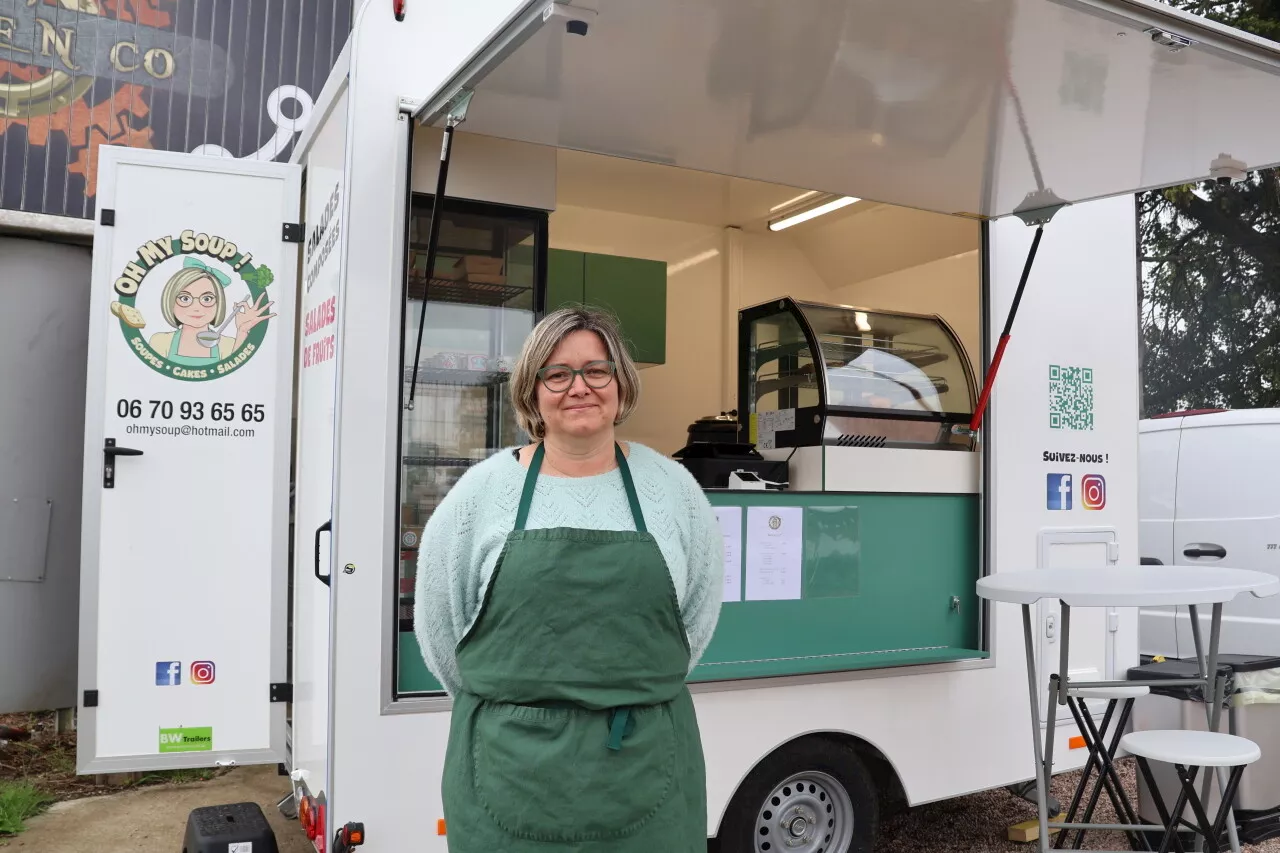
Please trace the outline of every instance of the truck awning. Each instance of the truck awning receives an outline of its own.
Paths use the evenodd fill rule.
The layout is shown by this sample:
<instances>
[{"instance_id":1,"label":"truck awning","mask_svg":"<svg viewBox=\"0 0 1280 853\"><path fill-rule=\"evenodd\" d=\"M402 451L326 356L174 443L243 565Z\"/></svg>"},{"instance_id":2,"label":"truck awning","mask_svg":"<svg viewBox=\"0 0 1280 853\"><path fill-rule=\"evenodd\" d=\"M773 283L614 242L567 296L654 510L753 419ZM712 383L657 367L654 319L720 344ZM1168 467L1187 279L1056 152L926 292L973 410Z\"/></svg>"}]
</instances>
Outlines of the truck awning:
<instances>
[{"instance_id":1,"label":"truck awning","mask_svg":"<svg viewBox=\"0 0 1280 853\"><path fill-rule=\"evenodd\" d=\"M460 95L471 94L462 130L514 140L659 163L951 214L997 218L1041 203L1028 195L1045 191L1069 203L1207 179L1221 154L1253 170L1280 162L1280 46L1147 0L598 0L585 7L543 0L524 5L430 98L417 115L421 122L441 126Z\"/></svg>"}]
</instances>

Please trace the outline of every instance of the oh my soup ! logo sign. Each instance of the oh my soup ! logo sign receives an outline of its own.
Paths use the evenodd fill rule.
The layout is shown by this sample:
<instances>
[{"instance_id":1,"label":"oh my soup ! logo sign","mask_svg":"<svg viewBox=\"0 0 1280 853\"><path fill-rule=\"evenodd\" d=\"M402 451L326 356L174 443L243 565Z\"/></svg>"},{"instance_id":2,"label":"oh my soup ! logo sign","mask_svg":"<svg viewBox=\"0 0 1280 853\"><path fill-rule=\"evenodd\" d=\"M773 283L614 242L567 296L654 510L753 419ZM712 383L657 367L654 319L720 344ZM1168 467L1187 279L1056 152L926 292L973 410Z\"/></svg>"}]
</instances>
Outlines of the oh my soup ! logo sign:
<instances>
[{"instance_id":1,"label":"oh my soup ! logo sign","mask_svg":"<svg viewBox=\"0 0 1280 853\"><path fill-rule=\"evenodd\" d=\"M244 366L259 350L268 330L272 304L266 292L274 277L268 266L252 264L252 254L241 251L237 244L221 236L186 229L176 237L165 235L141 245L116 279L114 289L118 299L109 305L131 350L146 364L162 374L184 381L204 381L222 377ZM144 333L153 323L155 330Z\"/></svg>"}]
</instances>

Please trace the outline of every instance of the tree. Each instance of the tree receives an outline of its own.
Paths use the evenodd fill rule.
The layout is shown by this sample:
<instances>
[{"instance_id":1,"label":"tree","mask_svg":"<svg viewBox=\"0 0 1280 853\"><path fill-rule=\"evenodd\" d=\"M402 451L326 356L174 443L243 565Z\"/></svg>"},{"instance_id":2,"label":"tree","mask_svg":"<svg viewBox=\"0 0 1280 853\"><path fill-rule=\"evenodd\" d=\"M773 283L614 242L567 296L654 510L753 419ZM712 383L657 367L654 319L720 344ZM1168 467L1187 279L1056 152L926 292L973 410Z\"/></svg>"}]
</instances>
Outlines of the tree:
<instances>
[{"instance_id":1,"label":"tree","mask_svg":"<svg viewBox=\"0 0 1280 853\"><path fill-rule=\"evenodd\" d=\"M1274 169L1254 172L1241 184L1223 186L1210 182L1138 194L1137 200L1141 251L1143 406L1145 416L1185 408L1250 408L1280 406L1280 177ZM1170 0L1172 5L1280 42L1280 0Z\"/></svg>"}]
</instances>

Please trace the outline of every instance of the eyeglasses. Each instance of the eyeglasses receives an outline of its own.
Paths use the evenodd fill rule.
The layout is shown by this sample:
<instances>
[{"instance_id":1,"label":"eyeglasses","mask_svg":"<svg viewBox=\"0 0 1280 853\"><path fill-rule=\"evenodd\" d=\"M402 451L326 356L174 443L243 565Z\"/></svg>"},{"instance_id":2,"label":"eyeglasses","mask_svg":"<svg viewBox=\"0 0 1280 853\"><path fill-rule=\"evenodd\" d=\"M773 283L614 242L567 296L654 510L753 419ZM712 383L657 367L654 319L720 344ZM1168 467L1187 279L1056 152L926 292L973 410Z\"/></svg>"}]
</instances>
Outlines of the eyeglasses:
<instances>
[{"instance_id":1,"label":"eyeglasses","mask_svg":"<svg viewBox=\"0 0 1280 853\"><path fill-rule=\"evenodd\" d=\"M188 307L193 303L194 299L192 295L183 291L177 295L175 301L179 306ZM199 301L203 306L210 307L216 304L216 296L211 293L206 293L199 296Z\"/></svg>"},{"instance_id":2,"label":"eyeglasses","mask_svg":"<svg viewBox=\"0 0 1280 853\"><path fill-rule=\"evenodd\" d=\"M588 386L594 389L604 388L613 380L615 369L614 363L609 361L594 361L587 363L582 369L573 369L563 365L550 365L539 370L537 374L547 389L554 392L564 392L573 384L576 376L581 375Z\"/></svg>"}]
</instances>

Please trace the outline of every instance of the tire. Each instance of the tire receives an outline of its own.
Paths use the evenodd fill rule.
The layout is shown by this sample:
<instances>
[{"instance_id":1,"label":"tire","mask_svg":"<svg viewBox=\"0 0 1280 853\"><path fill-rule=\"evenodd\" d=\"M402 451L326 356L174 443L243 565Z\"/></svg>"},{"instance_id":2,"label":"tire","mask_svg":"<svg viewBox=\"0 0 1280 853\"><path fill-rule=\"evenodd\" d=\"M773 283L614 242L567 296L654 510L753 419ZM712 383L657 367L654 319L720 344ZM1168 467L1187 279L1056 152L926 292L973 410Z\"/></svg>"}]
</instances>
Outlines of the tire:
<instances>
[{"instance_id":1,"label":"tire","mask_svg":"<svg viewBox=\"0 0 1280 853\"><path fill-rule=\"evenodd\" d=\"M808 738L783 747L766 758L749 774L730 801L719 835L720 849L726 853L872 853L879 816L878 799L871 775L855 750L842 742L820 738ZM788 832L791 845L780 842Z\"/></svg>"}]
</instances>

